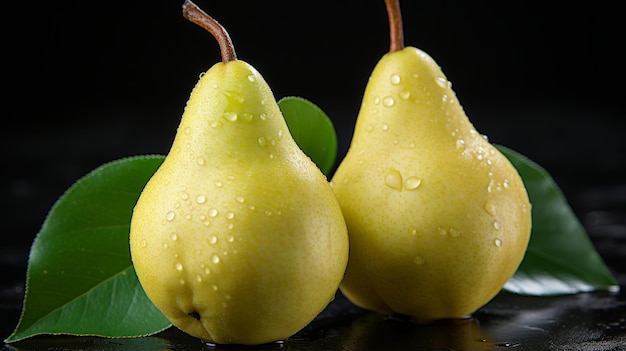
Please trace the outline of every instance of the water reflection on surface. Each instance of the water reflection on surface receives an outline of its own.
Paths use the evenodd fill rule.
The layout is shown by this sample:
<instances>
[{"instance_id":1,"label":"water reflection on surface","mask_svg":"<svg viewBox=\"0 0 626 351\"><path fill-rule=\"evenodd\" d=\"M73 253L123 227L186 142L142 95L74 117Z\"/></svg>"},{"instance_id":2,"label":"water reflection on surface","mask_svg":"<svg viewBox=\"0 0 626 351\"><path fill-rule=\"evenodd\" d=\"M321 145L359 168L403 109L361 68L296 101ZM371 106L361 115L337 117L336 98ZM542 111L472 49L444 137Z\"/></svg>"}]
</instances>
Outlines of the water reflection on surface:
<instances>
[{"instance_id":1,"label":"water reflection on surface","mask_svg":"<svg viewBox=\"0 0 626 351\"><path fill-rule=\"evenodd\" d=\"M385 317L372 312L360 310L339 295L315 321L287 341L255 346L227 345L211 345L189 336L174 328L170 328L154 336L140 338L112 339L93 337L44 336L31 338L5 347L1 351L73 350L194 351L242 351L303 351L340 350L344 351L415 350L437 351L532 350L574 351L581 350L626 350L626 298L623 293L603 293L599 292L555 297L531 297L502 293L475 314L472 318L455 322L444 322L425 325L417 325L405 319Z\"/></svg>"}]
</instances>

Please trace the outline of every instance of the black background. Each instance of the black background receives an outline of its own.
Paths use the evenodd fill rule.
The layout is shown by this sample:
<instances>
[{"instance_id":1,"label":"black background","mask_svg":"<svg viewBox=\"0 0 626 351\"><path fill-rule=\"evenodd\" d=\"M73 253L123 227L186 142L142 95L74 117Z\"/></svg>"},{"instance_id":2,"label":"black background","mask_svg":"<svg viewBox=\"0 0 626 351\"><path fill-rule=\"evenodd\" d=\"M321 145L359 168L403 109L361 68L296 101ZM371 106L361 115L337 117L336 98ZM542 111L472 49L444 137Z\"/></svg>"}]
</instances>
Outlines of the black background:
<instances>
[{"instance_id":1,"label":"black background","mask_svg":"<svg viewBox=\"0 0 626 351\"><path fill-rule=\"evenodd\" d=\"M65 0L3 3L3 98L5 110L2 122L2 190L3 257L27 257L27 250L54 201L77 179L104 163L127 156L168 152L190 91L201 73L220 60L218 46L210 34L182 18L181 1L84 1ZM406 1L402 2L406 43L428 52L443 68L473 124L493 142L506 145L534 159L553 175L587 227L593 225L594 199L587 194L602 184L604 202L609 201L622 215L626 210L626 149L625 145L623 21L618 10L607 1L552 3L544 1L493 2L475 1ZM339 159L346 153L363 90L371 70L388 48L388 26L383 1L336 0L332 1L278 1L196 0L197 4L223 24L232 37L239 57L258 69L273 89L276 99L289 95L304 96L319 105L334 120L339 138ZM622 217L612 222L623 236L626 220Z\"/></svg>"}]
</instances>

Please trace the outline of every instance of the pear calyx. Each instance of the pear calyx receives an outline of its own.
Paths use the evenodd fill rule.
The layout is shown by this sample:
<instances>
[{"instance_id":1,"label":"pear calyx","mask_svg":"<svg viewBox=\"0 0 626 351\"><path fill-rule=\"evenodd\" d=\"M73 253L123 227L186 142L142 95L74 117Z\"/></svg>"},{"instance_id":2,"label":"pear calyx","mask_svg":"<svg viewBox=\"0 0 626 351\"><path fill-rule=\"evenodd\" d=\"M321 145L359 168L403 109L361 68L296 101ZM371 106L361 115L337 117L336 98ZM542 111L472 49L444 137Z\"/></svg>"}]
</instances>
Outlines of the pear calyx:
<instances>
[{"instance_id":1,"label":"pear calyx","mask_svg":"<svg viewBox=\"0 0 626 351\"><path fill-rule=\"evenodd\" d=\"M228 33L220 23L202 10L190 0L185 0L183 7L183 17L193 23L198 25L211 33L218 42L221 52L222 62L226 63L237 59L236 53L231 39Z\"/></svg>"}]
</instances>

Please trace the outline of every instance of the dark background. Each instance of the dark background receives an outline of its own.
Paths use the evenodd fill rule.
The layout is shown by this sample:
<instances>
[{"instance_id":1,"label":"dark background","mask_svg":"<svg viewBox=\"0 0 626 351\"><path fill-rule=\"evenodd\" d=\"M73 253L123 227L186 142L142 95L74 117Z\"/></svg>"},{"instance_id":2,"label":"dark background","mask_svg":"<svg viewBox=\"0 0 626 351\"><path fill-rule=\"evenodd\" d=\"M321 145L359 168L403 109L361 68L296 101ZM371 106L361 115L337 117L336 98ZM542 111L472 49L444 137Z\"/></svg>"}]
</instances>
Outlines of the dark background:
<instances>
[{"instance_id":1,"label":"dark background","mask_svg":"<svg viewBox=\"0 0 626 351\"><path fill-rule=\"evenodd\" d=\"M218 45L209 33L182 18L180 1L84 1L64 0L3 3L3 71L2 168L1 176L3 241L0 261L12 262L14 279L23 283L28 249L53 202L77 179L104 163L127 156L168 152L187 98L200 73L220 60ZM624 31L621 13L607 1L570 2L562 5L541 1L507 2L457 1L406 1L402 2L406 43L428 52L443 68L473 124L493 142L506 145L530 157L552 174L601 250L601 235L626 236L626 153L624 99ZM197 4L227 27L239 56L259 70L273 89L276 99L289 95L304 96L319 105L334 120L339 138L339 160L346 152L365 84L373 67L388 48L388 25L383 1L334 0L278 1L196 0Z\"/></svg>"}]
</instances>

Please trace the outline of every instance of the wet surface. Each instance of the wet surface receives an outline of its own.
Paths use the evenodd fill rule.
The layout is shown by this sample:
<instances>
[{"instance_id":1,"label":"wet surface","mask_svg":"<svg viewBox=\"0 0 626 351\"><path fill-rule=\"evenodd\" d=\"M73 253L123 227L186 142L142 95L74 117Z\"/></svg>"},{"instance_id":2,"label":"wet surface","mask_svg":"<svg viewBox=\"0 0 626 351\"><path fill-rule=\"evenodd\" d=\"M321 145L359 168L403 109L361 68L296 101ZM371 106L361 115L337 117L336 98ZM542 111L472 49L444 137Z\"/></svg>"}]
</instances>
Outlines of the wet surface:
<instances>
[{"instance_id":1,"label":"wet surface","mask_svg":"<svg viewBox=\"0 0 626 351\"><path fill-rule=\"evenodd\" d=\"M322 350L508 350L553 350L557 351L626 350L626 298L625 294L589 293L556 297L528 297L502 293L475 314L472 318L458 322L445 322L429 325L417 325L405 320L388 318L355 307L340 295L314 322L285 342L250 347L233 345L228 346L208 345L173 328L149 337L124 339L111 339L92 337L39 336L6 346L1 351L68 350L178 350Z\"/></svg>"}]
</instances>

